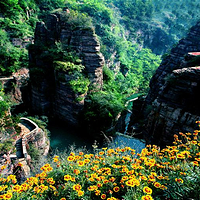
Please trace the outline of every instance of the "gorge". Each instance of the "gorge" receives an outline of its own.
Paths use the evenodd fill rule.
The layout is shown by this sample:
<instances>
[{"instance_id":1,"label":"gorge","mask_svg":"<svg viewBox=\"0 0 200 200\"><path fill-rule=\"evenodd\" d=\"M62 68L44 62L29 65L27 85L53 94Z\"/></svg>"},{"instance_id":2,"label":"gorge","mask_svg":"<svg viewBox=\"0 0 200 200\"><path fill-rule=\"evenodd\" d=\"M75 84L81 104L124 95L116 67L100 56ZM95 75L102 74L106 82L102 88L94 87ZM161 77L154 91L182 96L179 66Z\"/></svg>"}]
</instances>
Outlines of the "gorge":
<instances>
[{"instance_id":1,"label":"gorge","mask_svg":"<svg viewBox=\"0 0 200 200\"><path fill-rule=\"evenodd\" d=\"M81 77L76 77L70 72L70 68L66 70L56 67L60 61L55 59L63 59L63 54L74 50L74 56L82 60L81 64L86 68L81 72L84 76L90 78L87 84L94 85L101 89L103 86L103 71L104 59L100 51L100 45L92 27L86 27L77 25L72 27L67 21L70 18L66 12L57 11L53 14L47 16L46 24L38 21L35 32L35 42L29 47L30 67L30 82L28 90L23 87L27 85L26 81L29 78L28 71L23 71L19 72L19 76L15 76L17 86L14 91L13 97L18 103L22 102L29 106L29 110L35 114L51 116L53 118L75 125L79 125L79 117L85 105L84 100L88 92L91 92L87 89L82 92L74 91L69 82L74 79L77 81ZM151 80L150 85L150 90L146 98L142 97L134 101L133 114L128 128L129 132L133 132L133 126L140 126L139 131L149 143L156 143L163 146L172 142L174 134L181 131L189 132L193 129L195 122L199 120L198 95L199 80L198 55L192 55L188 52L198 52L200 44L199 40L200 34L198 22L190 31L184 39L180 40L176 47L172 49L170 54L164 58L160 66ZM127 120L122 116L117 122L113 130L117 131L123 131L126 125L122 125L122 130L119 129L120 120ZM29 98L27 98L23 90L29 94ZM69 61L61 61L61 65L65 66L63 63ZM81 65L79 60L77 66ZM59 58L58 54L62 55Z\"/></svg>"},{"instance_id":2,"label":"gorge","mask_svg":"<svg viewBox=\"0 0 200 200\"><path fill-rule=\"evenodd\" d=\"M110 200L157 200L170 199L179 200L200 199L200 142L199 138L200 116L199 96L200 84L200 25L198 13L200 6L198 0L189 1L163 0L87 0L2 0L0 4L0 188L0 199L17 200L27 199L56 200L78 199L93 200L105 199Z\"/></svg>"}]
</instances>

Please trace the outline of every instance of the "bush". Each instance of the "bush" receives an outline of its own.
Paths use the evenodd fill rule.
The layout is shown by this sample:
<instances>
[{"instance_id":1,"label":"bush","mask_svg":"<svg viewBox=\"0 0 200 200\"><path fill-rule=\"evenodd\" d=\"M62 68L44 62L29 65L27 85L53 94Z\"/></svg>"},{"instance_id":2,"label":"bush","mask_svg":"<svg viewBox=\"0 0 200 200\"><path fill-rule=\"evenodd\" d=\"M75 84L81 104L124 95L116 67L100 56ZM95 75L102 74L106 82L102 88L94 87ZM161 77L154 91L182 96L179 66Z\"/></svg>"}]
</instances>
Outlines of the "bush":
<instances>
[{"instance_id":1,"label":"bush","mask_svg":"<svg viewBox=\"0 0 200 200\"><path fill-rule=\"evenodd\" d=\"M41 153L33 143L29 143L29 149L27 151L28 153L31 157L32 162L34 163L38 163L41 157Z\"/></svg>"},{"instance_id":2,"label":"bush","mask_svg":"<svg viewBox=\"0 0 200 200\"><path fill-rule=\"evenodd\" d=\"M69 74L71 74L75 72L75 71L80 72L84 69L84 66L80 64L78 65L74 64L74 63L67 61L66 62L60 61L54 61L54 64L55 70L66 72Z\"/></svg>"},{"instance_id":3,"label":"bush","mask_svg":"<svg viewBox=\"0 0 200 200\"><path fill-rule=\"evenodd\" d=\"M73 30L77 28L78 27L84 29L92 28L93 26L92 27L92 22L91 18L87 15L83 13L77 12L79 11L70 10L70 13L61 12L61 15L64 20L65 22L66 20L66 23L70 24L70 28Z\"/></svg>"},{"instance_id":4,"label":"bush","mask_svg":"<svg viewBox=\"0 0 200 200\"><path fill-rule=\"evenodd\" d=\"M89 88L88 87L90 83L89 79L86 78L81 74L74 79L70 81L70 85L75 94L86 94Z\"/></svg>"},{"instance_id":5,"label":"bush","mask_svg":"<svg viewBox=\"0 0 200 200\"><path fill-rule=\"evenodd\" d=\"M118 114L124 109L124 103L120 97L116 94L110 91L97 91L88 95L86 99L85 100L85 108L84 113L82 117L84 122L83 123L86 127L87 131L96 135L97 136L102 131L106 131L112 127L114 127L116 122L115 119Z\"/></svg>"},{"instance_id":6,"label":"bush","mask_svg":"<svg viewBox=\"0 0 200 200\"><path fill-rule=\"evenodd\" d=\"M2 143L0 143L0 154L7 154L8 152L9 151L14 148L13 144L14 140L13 139L9 139L7 140Z\"/></svg>"}]
</instances>

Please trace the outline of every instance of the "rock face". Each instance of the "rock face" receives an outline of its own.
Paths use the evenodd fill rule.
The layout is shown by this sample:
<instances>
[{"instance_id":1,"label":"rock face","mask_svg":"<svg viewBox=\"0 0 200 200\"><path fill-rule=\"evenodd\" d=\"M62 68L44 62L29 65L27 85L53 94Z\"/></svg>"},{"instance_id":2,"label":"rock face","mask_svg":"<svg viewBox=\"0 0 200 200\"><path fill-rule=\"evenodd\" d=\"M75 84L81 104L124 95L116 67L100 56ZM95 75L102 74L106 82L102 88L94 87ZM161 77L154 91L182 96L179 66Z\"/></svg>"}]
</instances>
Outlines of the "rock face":
<instances>
[{"instance_id":1,"label":"rock face","mask_svg":"<svg viewBox=\"0 0 200 200\"><path fill-rule=\"evenodd\" d=\"M162 88L163 85L165 81L164 78L168 75L174 70L176 69L180 69L184 67L185 66L180 64L184 61L184 56L190 52L199 52L200 50L200 22L193 26L185 39L180 40L176 47L173 48L170 53L166 58L164 58L161 64L157 70L156 73L151 80L150 85L150 90L147 97L146 102L151 103L157 98L158 94Z\"/></svg>"},{"instance_id":2,"label":"rock face","mask_svg":"<svg viewBox=\"0 0 200 200\"><path fill-rule=\"evenodd\" d=\"M13 76L2 78L0 78L0 82L2 85L6 94L10 95L10 97L14 103L15 102L17 104L22 104L24 100L23 92L27 90L28 83L29 79L29 71L27 68L23 68L21 69L20 69L16 72L11 75Z\"/></svg>"},{"instance_id":3,"label":"rock face","mask_svg":"<svg viewBox=\"0 0 200 200\"><path fill-rule=\"evenodd\" d=\"M89 76L90 80L93 84L97 84L101 86L103 82L102 68L104 64L104 58L100 51L100 45L94 32L93 28L90 27L84 28L80 26L75 27L75 28L62 18L62 16L58 14L52 14L48 16L47 23L39 22L37 25L35 33L35 42L40 42L45 45L48 44L54 44L60 41L64 48L69 47L75 50L80 58L83 60L82 64L85 66L87 75Z\"/></svg>"},{"instance_id":4,"label":"rock face","mask_svg":"<svg viewBox=\"0 0 200 200\"><path fill-rule=\"evenodd\" d=\"M200 52L200 23L196 23L198 24L192 28L186 38L181 40L176 47L172 49L170 55L165 58L156 72L150 83L150 91L146 99L146 110L151 109L151 113L147 116L147 121L145 129L145 135L148 142L156 143L160 145L169 144L173 141L173 135L179 132L189 132L194 130L195 126L195 121L200 120L200 106L198 102L198 98L200 87L200 67L198 67L200 64L198 57L187 55L190 52Z\"/></svg>"},{"instance_id":5,"label":"rock face","mask_svg":"<svg viewBox=\"0 0 200 200\"><path fill-rule=\"evenodd\" d=\"M73 124L77 124L78 115L84 105L84 100L76 101L77 97L81 97L83 99L86 94L79 95L75 94L69 84L71 79L70 75L64 72L54 70L53 63L50 59L43 59L40 55L45 53L45 51L38 51L35 49L30 49L30 64L35 67L45 69L39 74L44 73L37 81L32 76L32 107L34 111L41 114L50 115L69 122ZM82 63L85 67L84 72L92 84L102 88L103 79L103 75L102 71L104 63L104 59L100 51L100 45L95 34L93 29L89 27L85 28L78 26L74 27L64 20L60 14L52 14L48 16L47 23L39 22L36 27L35 34L35 43L39 43L45 46L50 46L55 45L58 41L62 46L64 48L70 48L74 50L82 61ZM30 69L30 77L32 71ZM47 56L48 58L48 51Z\"/></svg>"}]
</instances>

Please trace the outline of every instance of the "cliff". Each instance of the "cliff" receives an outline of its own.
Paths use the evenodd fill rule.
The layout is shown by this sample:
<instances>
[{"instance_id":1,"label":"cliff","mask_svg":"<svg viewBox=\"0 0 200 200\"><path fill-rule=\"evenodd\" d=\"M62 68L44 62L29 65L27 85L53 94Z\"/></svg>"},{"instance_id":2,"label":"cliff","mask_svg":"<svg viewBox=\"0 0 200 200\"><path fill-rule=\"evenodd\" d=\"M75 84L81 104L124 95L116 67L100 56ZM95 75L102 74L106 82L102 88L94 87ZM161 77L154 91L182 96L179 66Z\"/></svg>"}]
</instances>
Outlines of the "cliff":
<instances>
[{"instance_id":1,"label":"cliff","mask_svg":"<svg viewBox=\"0 0 200 200\"><path fill-rule=\"evenodd\" d=\"M86 27L78 25L74 26L74 24L69 22L70 13L56 13L48 16L46 24L42 22L37 23L35 34L35 46L29 49L30 61L30 70L32 98L32 108L34 112L46 115L50 115L71 123L76 124L78 119L78 115L84 105L84 98L87 94L87 91L82 92L75 92L70 85L70 83L74 78L72 74L64 70L56 70L51 57L53 47L59 44L65 52L65 54L69 51L75 51L76 55L82 60L81 64L85 67L82 73L84 77L89 78L91 84L101 88L103 81L103 75L102 71L104 63L104 59L100 51L100 45L92 27ZM38 43L40 46L38 49ZM49 48L42 48L47 47Z\"/></svg>"},{"instance_id":2,"label":"cliff","mask_svg":"<svg viewBox=\"0 0 200 200\"><path fill-rule=\"evenodd\" d=\"M172 49L169 55L164 58L161 64L153 77L150 82L150 90L146 99L147 103L151 103L157 98L158 94L162 87L164 83L164 78L172 72L173 70L183 68L184 66L180 63L184 60L184 56L190 52L199 52L200 50L200 39L199 41L200 35L200 22L193 26L190 30L190 31L186 37L179 41L179 43L173 48Z\"/></svg>"},{"instance_id":3,"label":"cliff","mask_svg":"<svg viewBox=\"0 0 200 200\"><path fill-rule=\"evenodd\" d=\"M200 64L198 56L187 54L190 52L196 52L200 51L200 22L193 26L185 39L180 40L178 44L172 49L170 54L165 58L163 60L160 66L151 80L150 85L150 90L146 99L146 104L144 112L151 110L149 114L145 114L147 119L145 125L145 137L149 142L156 143L160 145L169 144L173 141L173 135L181 131L184 132L189 132L193 130L195 125L195 121L200 120L200 106L198 103L198 92L200 88L200 68L198 67Z\"/></svg>"}]
</instances>

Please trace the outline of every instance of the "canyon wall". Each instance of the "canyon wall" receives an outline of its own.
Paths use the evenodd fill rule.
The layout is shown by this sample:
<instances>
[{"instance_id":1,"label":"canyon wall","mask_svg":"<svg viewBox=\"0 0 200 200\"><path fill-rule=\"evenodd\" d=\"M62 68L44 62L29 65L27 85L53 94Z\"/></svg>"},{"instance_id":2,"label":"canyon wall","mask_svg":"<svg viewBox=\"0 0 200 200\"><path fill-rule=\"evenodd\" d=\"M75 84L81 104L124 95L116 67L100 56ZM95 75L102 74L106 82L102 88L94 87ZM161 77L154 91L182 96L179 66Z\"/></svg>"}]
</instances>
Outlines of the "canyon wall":
<instances>
[{"instance_id":1,"label":"canyon wall","mask_svg":"<svg viewBox=\"0 0 200 200\"><path fill-rule=\"evenodd\" d=\"M84 105L84 97L88 94L75 94L75 93L70 86L69 83L72 78L69 73L62 71L56 71L53 66L53 61L48 56L48 49L44 50L38 49L34 47L29 49L30 55L30 70L32 97L32 109L37 113L54 116L65 121L71 122L73 124L77 123L79 113L82 109ZM103 83L103 74L102 72L104 63L104 59L100 51L100 45L92 27L73 26L64 19L61 14L49 14L46 24L42 22L37 23L35 34L35 44L38 44L51 47L57 43L61 44L63 49L69 48L75 51L78 56L82 60L81 64L85 66L83 73L89 78L91 84L101 88ZM46 54L45 58L40 55ZM34 72L37 76L32 76ZM77 101L78 97L82 100Z\"/></svg>"},{"instance_id":2,"label":"canyon wall","mask_svg":"<svg viewBox=\"0 0 200 200\"><path fill-rule=\"evenodd\" d=\"M197 66L200 65L198 54L194 55L187 54L190 52L200 52L200 23L198 23L191 28L186 38L180 40L178 44L173 48L168 56L164 58L160 66L151 80L150 85L150 90L146 99L146 105L144 110L145 116L147 119L145 123L145 129L144 134L148 142L155 143L160 145L169 144L173 141L173 135L179 132L186 132L193 131L195 127L195 121L200 120L200 106L198 102L198 98L200 89L200 68ZM149 112L146 110L152 110Z\"/></svg>"}]
</instances>

